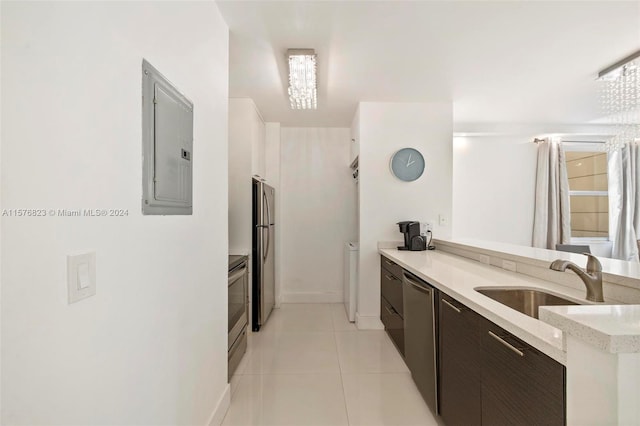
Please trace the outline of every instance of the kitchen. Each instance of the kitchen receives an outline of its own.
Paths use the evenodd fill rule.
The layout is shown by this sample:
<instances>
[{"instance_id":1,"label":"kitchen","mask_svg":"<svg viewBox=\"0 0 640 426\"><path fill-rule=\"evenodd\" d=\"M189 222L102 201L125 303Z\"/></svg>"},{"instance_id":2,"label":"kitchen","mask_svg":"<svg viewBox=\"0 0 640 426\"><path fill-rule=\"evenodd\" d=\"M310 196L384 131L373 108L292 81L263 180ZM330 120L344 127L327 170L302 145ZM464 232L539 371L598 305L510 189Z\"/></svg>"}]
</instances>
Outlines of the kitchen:
<instances>
[{"instance_id":1,"label":"kitchen","mask_svg":"<svg viewBox=\"0 0 640 426\"><path fill-rule=\"evenodd\" d=\"M557 134L568 140L602 140L613 132L601 119L596 74L638 49L639 10L637 2L156 2L36 3L2 2L2 102L2 123L2 208L82 209L95 206L129 210L129 216L108 218L2 218L2 424L246 424L426 424L441 421L425 404L400 353L381 327L381 255L442 293L459 310L463 305L541 352L540 338L525 335L537 327L549 332L547 355L567 368L567 380L571 381L570 354L557 328L517 313L480 294L451 288L447 273L481 280L480 286L523 283L584 301L584 286L576 275L543 269L554 259L518 252L513 246L530 248L534 214L537 146L533 139ZM145 57L193 102L193 151L183 152L185 161L193 160L193 214L149 217L140 213L141 179L140 64ZM228 381L228 321L227 256L252 254L252 179L256 174L274 189L274 308L259 331L246 330L248 350L237 368L245 370ZM298 111L289 109L286 50L315 48L318 70L318 110ZM65 255L95 249L96 294L76 304L68 304ZM402 253L394 249L403 238L396 223L407 219L431 224L436 251ZM347 320L343 304L344 245L359 242L356 323ZM390 170L392 154L409 146L424 156L425 172L414 182L399 181ZM625 273L605 271L605 300L638 304L633 268ZM602 391L608 407L622 400L610 382ZM604 411L611 424L623 424L629 413ZM567 391L566 424L576 424L571 397ZM514 245L508 248L469 242L463 238ZM388 399L381 382L402 398ZM508 269L532 271L531 261L539 278ZM56 109L42 104L41 99L56 99ZM608 356L607 371L615 371L616 360ZM568 258L583 267L586 261L577 255ZM330 395L323 405L314 396ZM353 177L356 156L358 183ZM253 279L252 255L248 282Z\"/></svg>"},{"instance_id":2,"label":"kitchen","mask_svg":"<svg viewBox=\"0 0 640 426\"><path fill-rule=\"evenodd\" d=\"M375 26L393 28L394 22L381 18L392 13L383 5L367 8L367 21L355 16L356 8L314 5L299 6L266 4L261 7L252 6L254 12L249 16L245 7L235 4L222 4L222 11L230 25L232 35L231 48L231 112L241 104L245 104L244 111L251 111L263 121L263 116L270 116L275 123L264 118L267 137L264 142L266 152L258 155L269 158L244 173L244 181L253 174L265 177L267 182L274 182L279 191L282 217L287 217L279 223L281 236L276 241L286 238L277 256L276 305L284 308L276 314L288 315L287 311L295 303L338 303L343 301L342 290L336 283L348 286L348 281L340 279L336 266L346 268L347 260L342 261L340 247L353 240L359 247L358 262L359 276L357 288L355 323L358 330L373 330L381 328L380 320L412 373L410 354L404 352L405 341L413 331L408 331L409 318L406 309L409 287L401 286L403 291L394 295L393 289L385 295L385 284L389 290L393 284L403 281L403 274L384 267L387 262L405 267L417 281L432 282L437 276L412 267L412 263L402 263L405 259L386 251L403 238L395 223L409 219L418 220L432 230L437 242L452 238L469 237L476 240L497 241L530 247L534 216L537 145L533 142L538 136L552 133L561 135L564 141L596 141L606 139L610 128L592 123L576 124L566 117L551 119L542 116L556 114L554 105L541 113L520 102L514 103L508 94L523 89L521 84L528 79L541 79L542 67L533 67L529 70L520 69L517 78L510 69L492 68L490 72L471 72L484 82L487 76L503 73L502 77L496 77L490 92L485 86L485 102L491 102L491 111L476 105L475 111L470 105L467 111L455 99L453 104L438 100L437 89L431 88L434 101L427 97L428 102L398 102L399 94L390 102L359 101L354 108L354 113L340 119L348 124L333 128L321 124L335 111L329 108L307 111L286 110L286 96L281 100L288 78L286 60L275 57L277 70L255 87L252 80L255 63L244 58L263 61L265 70L272 66L274 52L286 52L288 47L303 47L289 40L300 37L317 50L318 81L331 81L335 86L330 89L318 84L318 104L322 105L323 94L327 103L331 102L331 89L348 93L366 90L356 85L356 89L346 86L349 76L326 73L352 70L375 88L376 95L365 95L372 99L385 99L385 85L382 81L383 72L395 75L376 59L366 58L376 64L365 71L355 58L360 58L357 41L343 34L343 26L348 27L356 34L367 34L374 45L386 45L398 50L385 51L384 55L394 57L391 62L397 67L396 73L411 73L410 65L402 61L411 61L425 76L422 80L427 87L436 78L439 62L430 62L428 68L420 62L423 57L415 58L409 54L411 43L407 34L398 30L382 34L371 34ZM394 413L392 421L369 413L369 417L361 415L362 410L356 401L372 396L360 387L354 397L354 383L349 384L350 377L342 377L346 401L348 420L351 424L395 424L429 424L440 421L450 424L501 424L505 423L524 424L526 419L535 424L602 424L607 422L624 424L623 417L616 418L611 411L597 412L582 409L579 415L574 412L574 399L564 400L565 386L571 386L570 397L577 398L573 381L566 383L562 377L567 362L566 353L557 354L558 343L548 343L558 339L552 334L539 340L536 346L527 345L530 340L536 341L535 333L527 331L528 327L516 328L502 318L494 318L499 308L494 308L483 315L496 323L507 327L518 336L524 335L528 338L520 342L521 347L531 347L535 352L546 345L555 346L543 354L553 353L548 362L560 373L544 379L520 378L526 381L544 380L549 386L543 391L553 396L553 407L537 406L535 392L531 389L522 398L530 401L519 414L512 414L511 419L484 412L469 410L464 405L480 406L479 389L477 399L462 399L462 406L445 405L440 394L437 398L429 391L424 392L419 377L413 377L432 413L438 413L440 417L420 417L404 405L394 404L406 391L395 389L386 393L380 389L378 398L385 400L375 412ZM252 390L249 398L246 377L240 376L246 381L238 385L239 393L235 395L232 382L232 394L243 401L237 406L232 405L225 424L241 424L248 422L269 423L286 417L280 410L296 411L294 407L264 409L274 401L260 394L287 393L289 388L270 387L275 385L250 383L263 391ZM521 19L522 28L540 28L544 25L553 25L543 10L527 10L533 14L524 18L518 14L525 12L519 8L493 5L500 8L502 15L475 20L464 35L457 35L471 45L482 45L481 41L472 42L465 37L480 37L489 34L494 43L501 28L512 28L514 20ZM417 149L416 156L424 155L425 175L414 182L403 182L393 169L394 155L407 147ZM276 362L272 358L263 359L260 347L249 355L247 375L266 372L272 374L283 373L285 370L271 370L265 365L256 371L254 364ZM416 36L412 31L419 32L404 13L423 18L426 8L404 6L393 9L395 14L403 16L402 22L407 33ZM585 296L579 292L583 287L575 278L571 283L572 289L552 288L554 294L567 294L584 302ZM230 137L230 157L238 146L250 144L243 135L234 132L232 123ZM446 312L446 305L462 310L460 300L447 299L434 300L440 316ZM343 130L341 153L330 157L326 150L330 144L338 144L333 137ZM523 58L511 60L521 67L535 63L530 52L511 52L516 56L521 54ZM509 270L516 271L516 264L531 262L523 259L511 259L508 254L513 254L514 247L504 249ZM421 34L424 38L439 30L446 35L448 30L430 21ZM499 46L530 42L535 33L523 31L518 41L503 41ZM328 56L329 63L349 64L349 68L337 70L323 68L322 58ZM524 277L520 274L516 277L503 277L498 274L494 277L494 287L507 278L512 286ZM568 102L569 94L550 93L546 90L544 96L554 96L552 103ZM451 392L443 388L443 373L436 367L438 379L436 389L451 398ZM518 395L517 389L510 389L503 379L499 378L497 391ZM595 241L592 246L593 251L608 257L604 241ZM478 302L472 295L469 300L463 296L461 300L476 306L476 311L483 311L483 295ZM637 300L637 294L624 289L625 296L616 300L631 303ZM429 9L441 19L446 19L446 7L438 5ZM316 244L305 244L305 250L298 249L297 239L302 233L309 234L305 240ZM350 193L345 186L349 170L357 180ZM457 289L438 287L445 283L436 281L435 287L443 294L457 294ZM555 277L538 270L527 275L553 281ZM470 256L475 260L494 257L495 253L490 251ZM326 187L334 188L333 199L320 199L317 203L314 197L326 197ZM535 418L535 412L556 413L556 421L548 417ZM387 84L399 92L406 88L392 79ZM460 255L460 249L449 249L436 244L438 250ZM461 47L453 42L448 46L439 48L458 52ZM475 286L489 286L490 282L475 277ZM471 8L466 13L485 11L488 6L485 2L477 9ZM547 57L552 53L535 50L533 57ZM389 375L396 372L378 367L372 371ZM485 122L477 116L494 113L499 114ZM328 15L332 17L331 26L318 24ZM297 320L306 324L313 321L297 313ZM327 280L325 285L312 283L316 276ZM539 288L545 284L534 281L522 284ZM249 414L259 409L266 411L255 419ZM572 9L572 20L592 24L578 17ZM551 61L554 71L560 69L558 58ZM343 363L342 348L337 345L338 359ZM511 122L495 122L509 115L513 117ZM493 329L494 336L502 336L506 331L500 327L500 332ZM331 37L317 28L331 28ZM296 422L307 421L303 410ZM230 194L239 186L230 181ZM539 322L537 308L530 315L536 318L535 323ZM483 63L476 54L477 67L482 69ZM412 256L413 261L423 265L422 259ZM512 107L511 111L501 110L507 103ZM405 317L401 317L404 292ZM329 169L331 162L343 168ZM327 40L342 40L344 44L331 43ZM265 53L265 44L271 46L269 53ZM231 122L240 117L231 113ZM554 9L560 21L562 13ZM433 47L427 44L424 48L427 52ZM241 95L242 99L232 97L234 93ZM283 333L288 330L279 326L278 330ZM428 266L428 270L436 271L435 266ZM594 89L598 83L591 77ZM586 261L571 258L579 264ZM339 228L340 223L349 225L345 228ZM571 115L575 112L575 107L570 107ZM458 412L459 416L452 415L451 410ZM473 385L469 384L463 388L472 389ZM566 279L559 284L569 285ZM464 22L463 14L457 18ZM540 21L533 17L537 12ZM328 235L338 238L331 241ZM235 220L230 214L230 224ZM443 347L438 356L443 357ZM468 312L466 305L461 312ZM377 77L379 86L373 83ZM230 233L230 245L234 237ZM420 97L413 91L411 96ZM502 265L499 255L497 264ZM466 411L473 413L464 417ZM314 209L305 209L312 204ZM364 359L368 354L359 354ZM444 359L439 364L447 365ZM443 334L442 323L439 334ZM440 402L429 402L430 398ZM483 399L484 406L490 404ZM333 420L338 424L342 424L340 420ZM471 54L466 50L463 56ZM542 95L535 100L542 101ZM412 164L410 156L407 165ZM626 277L638 278L632 274ZM416 81L407 77L408 82ZM423 360L422 364L432 362ZM555 40L559 45L564 42ZM511 318L508 312L504 316ZM377 285L381 282L382 290ZM474 361L467 356L467 361ZM307 286L299 285L306 282Z\"/></svg>"}]
</instances>

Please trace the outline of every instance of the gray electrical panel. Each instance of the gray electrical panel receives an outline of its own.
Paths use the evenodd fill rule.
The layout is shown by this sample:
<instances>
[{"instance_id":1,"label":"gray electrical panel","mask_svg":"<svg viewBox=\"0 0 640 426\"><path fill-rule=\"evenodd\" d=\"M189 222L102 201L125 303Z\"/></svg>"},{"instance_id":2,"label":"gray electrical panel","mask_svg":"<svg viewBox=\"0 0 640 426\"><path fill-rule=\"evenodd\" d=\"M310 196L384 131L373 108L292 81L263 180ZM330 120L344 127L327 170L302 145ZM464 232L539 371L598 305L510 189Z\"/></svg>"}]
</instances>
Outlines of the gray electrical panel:
<instances>
[{"instance_id":1,"label":"gray electrical panel","mask_svg":"<svg viewBox=\"0 0 640 426\"><path fill-rule=\"evenodd\" d=\"M192 175L193 153L193 103L181 93L161 74L144 59L142 65L142 105L143 167L143 190L142 211L144 215L192 215Z\"/></svg>"}]
</instances>

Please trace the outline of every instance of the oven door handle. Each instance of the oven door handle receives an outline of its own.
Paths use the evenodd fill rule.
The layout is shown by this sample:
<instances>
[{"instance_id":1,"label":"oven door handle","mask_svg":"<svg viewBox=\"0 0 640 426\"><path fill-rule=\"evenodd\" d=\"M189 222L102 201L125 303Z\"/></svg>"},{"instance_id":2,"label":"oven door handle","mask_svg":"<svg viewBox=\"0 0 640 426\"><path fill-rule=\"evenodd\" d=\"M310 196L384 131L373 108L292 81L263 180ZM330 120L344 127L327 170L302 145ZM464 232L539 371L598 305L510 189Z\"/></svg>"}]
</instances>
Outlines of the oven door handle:
<instances>
[{"instance_id":1,"label":"oven door handle","mask_svg":"<svg viewBox=\"0 0 640 426\"><path fill-rule=\"evenodd\" d=\"M230 286L241 277L246 274L247 270L247 267L245 262L240 268L234 270L234 272L229 275L228 280L228 286Z\"/></svg>"}]
</instances>

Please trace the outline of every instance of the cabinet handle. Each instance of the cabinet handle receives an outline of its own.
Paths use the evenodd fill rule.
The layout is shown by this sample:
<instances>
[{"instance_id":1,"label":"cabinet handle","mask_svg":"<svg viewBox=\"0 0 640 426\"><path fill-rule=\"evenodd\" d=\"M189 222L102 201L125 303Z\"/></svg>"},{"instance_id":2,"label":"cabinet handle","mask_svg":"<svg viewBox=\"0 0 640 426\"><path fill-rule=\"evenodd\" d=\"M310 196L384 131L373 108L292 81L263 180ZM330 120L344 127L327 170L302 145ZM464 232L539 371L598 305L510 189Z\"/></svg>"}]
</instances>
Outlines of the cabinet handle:
<instances>
[{"instance_id":1,"label":"cabinet handle","mask_svg":"<svg viewBox=\"0 0 640 426\"><path fill-rule=\"evenodd\" d=\"M404 278L405 281L419 291L429 294L431 294L431 289L420 284L410 278L405 274L403 274Z\"/></svg>"},{"instance_id":2,"label":"cabinet handle","mask_svg":"<svg viewBox=\"0 0 640 426\"><path fill-rule=\"evenodd\" d=\"M385 259L385 263L388 265L392 266L396 265L394 263L390 261Z\"/></svg>"},{"instance_id":3,"label":"cabinet handle","mask_svg":"<svg viewBox=\"0 0 640 426\"><path fill-rule=\"evenodd\" d=\"M450 303L450 302L443 298L442 300L445 304L458 313L461 313L461 309Z\"/></svg>"},{"instance_id":4,"label":"cabinet handle","mask_svg":"<svg viewBox=\"0 0 640 426\"><path fill-rule=\"evenodd\" d=\"M524 356L524 352L520 349L516 348L507 342L497 335L490 331L489 330L488 334L509 349L515 353L522 357Z\"/></svg>"},{"instance_id":5,"label":"cabinet handle","mask_svg":"<svg viewBox=\"0 0 640 426\"><path fill-rule=\"evenodd\" d=\"M396 315L397 313L394 308L391 308L391 309L387 306L386 305L384 306L387 311L390 315Z\"/></svg>"},{"instance_id":6,"label":"cabinet handle","mask_svg":"<svg viewBox=\"0 0 640 426\"><path fill-rule=\"evenodd\" d=\"M239 278L247 273L247 269L246 262L244 262L238 267L234 268L231 272L228 277L228 286L230 286Z\"/></svg>"},{"instance_id":7,"label":"cabinet handle","mask_svg":"<svg viewBox=\"0 0 640 426\"><path fill-rule=\"evenodd\" d=\"M389 280L391 281L398 280L398 279L394 277L387 274L385 274L385 277Z\"/></svg>"}]
</instances>

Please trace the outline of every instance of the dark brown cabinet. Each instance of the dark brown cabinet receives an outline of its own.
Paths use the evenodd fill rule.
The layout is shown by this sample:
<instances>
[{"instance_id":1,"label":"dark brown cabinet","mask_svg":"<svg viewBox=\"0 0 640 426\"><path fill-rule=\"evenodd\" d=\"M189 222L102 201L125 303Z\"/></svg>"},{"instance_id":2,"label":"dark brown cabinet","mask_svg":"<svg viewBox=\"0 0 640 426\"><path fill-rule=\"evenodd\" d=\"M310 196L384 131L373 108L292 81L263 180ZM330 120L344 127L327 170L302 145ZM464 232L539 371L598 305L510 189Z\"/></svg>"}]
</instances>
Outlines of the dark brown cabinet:
<instances>
[{"instance_id":1,"label":"dark brown cabinet","mask_svg":"<svg viewBox=\"0 0 640 426\"><path fill-rule=\"evenodd\" d=\"M404 356L404 319L399 314L385 298L381 296L381 320L383 323L386 331L400 353Z\"/></svg>"},{"instance_id":2,"label":"dark brown cabinet","mask_svg":"<svg viewBox=\"0 0 640 426\"><path fill-rule=\"evenodd\" d=\"M381 267L381 294L397 312L400 316L404 317L403 291L402 284L402 275L395 276L385 269Z\"/></svg>"},{"instance_id":3,"label":"dark brown cabinet","mask_svg":"<svg viewBox=\"0 0 640 426\"><path fill-rule=\"evenodd\" d=\"M565 425L565 367L447 295L440 292L439 303L439 356L440 414L446 426L469 425Z\"/></svg>"},{"instance_id":4,"label":"dark brown cabinet","mask_svg":"<svg viewBox=\"0 0 640 426\"><path fill-rule=\"evenodd\" d=\"M481 344L481 329L483 318L478 314L446 295L440 292L439 303L439 354L440 376L440 415L447 426L468 426L481 425L482 418L481 405L481 363L482 359Z\"/></svg>"},{"instance_id":5,"label":"dark brown cabinet","mask_svg":"<svg viewBox=\"0 0 640 426\"><path fill-rule=\"evenodd\" d=\"M422 354L435 333L437 344L437 410L430 404L433 412L439 414L446 426L566 425L565 367L532 346L524 342L443 292L432 289L431 293L436 301L432 314L428 309L414 307L410 301L414 300L422 306L424 296L416 297L409 292L407 284L403 290L403 269L394 262L381 256L381 300L380 317L388 334L409 365L413 375L424 377L420 373L421 364L411 362L412 357L409 353ZM432 327L433 334L424 333L422 328ZM406 335L417 336L411 343L407 340ZM432 402L431 394L427 395L423 392L424 399ZM435 320L435 326L425 319L429 316ZM422 383L414 377L419 389Z\"/></svg>"},{"instance_id":6,"label":"dark brown cabinet","mask_svg":"<svg viewBox=\"0 0 640 426\"><path fill-rule=\"evenodd\" d=\"M565 367L549 357L487 320L483 320L482 343L482 424L487 425L565 425Z\"/></svg>"},{"instance_id":7,"label":"dark brown cabinet","mask_svg":"<svg viewBox=\"0 0 640 426\"><path fill-rule=\"evenodd\" d=\"M404 318L403 299L402 276L402 268L394 262L382 256L381 257L381 267L380 271L381 289L380 317L385 329L400 353L404 356Z\"/></svg>"}]
</instances>

